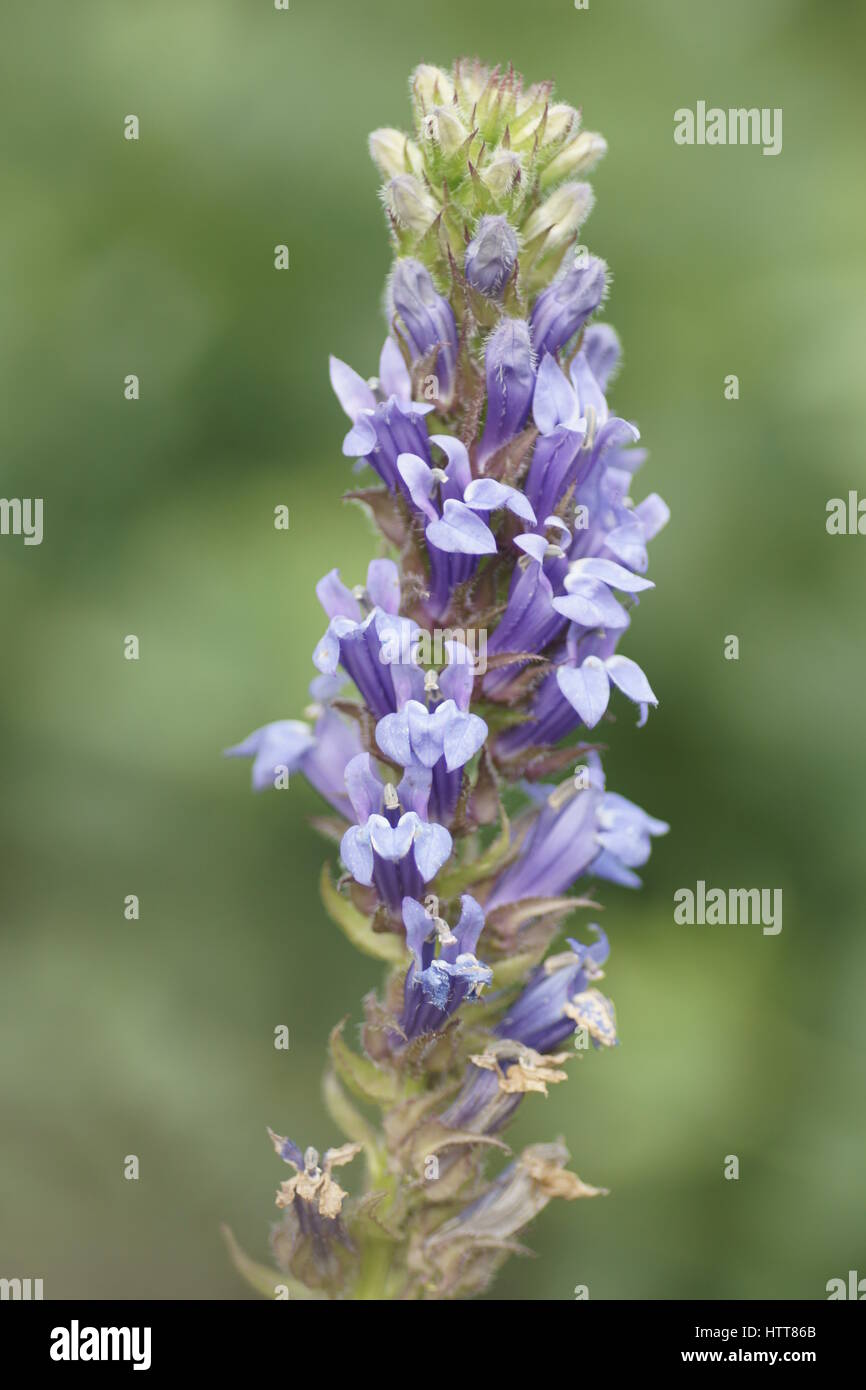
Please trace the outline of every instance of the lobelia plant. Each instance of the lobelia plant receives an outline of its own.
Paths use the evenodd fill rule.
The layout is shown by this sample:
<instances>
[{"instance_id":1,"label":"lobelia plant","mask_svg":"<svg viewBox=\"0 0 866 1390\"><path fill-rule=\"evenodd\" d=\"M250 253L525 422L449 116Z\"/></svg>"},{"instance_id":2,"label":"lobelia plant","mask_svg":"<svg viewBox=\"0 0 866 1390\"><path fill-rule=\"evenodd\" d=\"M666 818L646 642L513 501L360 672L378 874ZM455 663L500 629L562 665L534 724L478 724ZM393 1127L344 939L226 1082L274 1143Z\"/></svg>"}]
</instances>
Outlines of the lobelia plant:
<instances>
[{"instance_id":1,"label":"lobelia plant","mask_svg":"<svg viewBox=\"0 0 866 1390\"><path fill-rule=\"evenodd\" d=\"M609 950L605 933L592 924L590 944L560 935L570 913L599 905L571 891L589 875L631 888L665 824L605 787L598 744L585 738L606 718L613 687L639 708L640 725L657 700L642 669L616 650L647 580L647 543L669 519L661 498L630 499L632 475L643 461L635 426L610 413L604 394L620 354L613 330L590 321L607 293L608 267L576 242L593 197L582 178L607 150L602 136L581 130L578 111L554 101L550 82L524 88L520 76L461 59L450 73L423 64L411 77L415 137L382 128L369 137L396 257L387 290L388 331L375 378L367 380L333 357L331 383L351 423L342 452L379 481L346 494L367 509L383 541L363 583L348 588L334 568L316 586L329 624L313 655L312 724L289 719L260 728L228 753L252 759L256 790L300 770L335 812L315 824L338 843L343 870L336 884L326 865L321 884L325 909L356 947L388 967L382 994L368 996L357 1046L334 1028L323 1094L341 1143L323 1153L271 1132L276 1151L292 1171L276 1197L283 1214L270 1239L281 1276L253 1263L231 1242L239 1267L263 1292L309 1298L444 1298L481 1293L548 1201L600 1195L570 1171L563 1141L534 1144L502 1167L503 1131L526 1095L565 1080L568 1058L617 1043L613 1003L598 989ZM349 1198L334 1173L364 1152L364 1194Z\"/></svg>"}]
</instances>

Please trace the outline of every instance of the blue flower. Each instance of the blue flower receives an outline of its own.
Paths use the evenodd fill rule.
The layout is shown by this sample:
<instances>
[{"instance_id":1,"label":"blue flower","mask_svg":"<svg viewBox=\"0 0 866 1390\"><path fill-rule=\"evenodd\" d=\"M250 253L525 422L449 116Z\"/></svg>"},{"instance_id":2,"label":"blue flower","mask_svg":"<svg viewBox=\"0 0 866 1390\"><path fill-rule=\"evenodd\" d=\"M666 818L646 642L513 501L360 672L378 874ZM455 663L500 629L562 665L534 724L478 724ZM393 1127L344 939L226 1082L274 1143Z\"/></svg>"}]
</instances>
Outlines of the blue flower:
<instances>
[{"instance_id":1,"label":"blue flower","mask_svg":"<svg viewBox=\"0 0 866 1390\"><path fill-rule=\"evenodd\" d=\"M430 611L435 618L446 612L455 588L473 576L480 556L497 554L497 540L483 516L502 507L534 525L536 516L525 496L516 488L485 478L473 479L466 448L460 441L449 436L433 435L429 442L442 450L448 461L444 468L434 467L418 454L401 454L397 461L398 471L413 504L425 519L425 530L431 569Z\"/></svg>"},{"instance_id":2,"label":"blue flower","mask_svg":"<svg viewBox=\"0 0 866 1390\"><path fill-rule=\"evenodd\" d=\"M607 288L607 267L601 259L589 256L570 267L547 289L538 296L531 315L532 338L537 353L555 352L572 338L601 303Z\"/></svg>"},{"instance_id":3,"label":"blue flower","mask_svg":"<svg viewBox=\"0 0 866 1390\"><path fill-rule=\"evenodd\" d=\"M390 337L385 341L380 359L380 375L374 387L340 359L332 356L330 360L331 385L353 426L343 440L343 454L369 464L392 491L399 488L396 459L404 451L427 453L427 432L423 417L433 409L432 404L412 402L410 377L396 342Z\"/></svg>"},{"instance_id":4,"label":"blue flower","mask_svg":"<svg viewBox=\"0 0 866 1390\"><path fill-rule=\"evenodd\" d=\"M477 999L492 977L492 970L477 959L475 949L484 924L484 915L478 902L468 894L461 896L461 915L453 931L438 914L438 901L429 898L425 906L411 896L404 897L402 908L407 944L413 956L406 978L404 990L404 1009L399 1021L400 1032L408 1041L424 1033L439 1031L447 1020L465 1000Z\"/></svg>"},{"instance_id":5,"label":"blue flower","mask_svg":"<svg viewBox=\"0 0 866 1390\"><path fill-rule=\"evenodd\" d=\"M481 218L476 233L466 250L464 265L467 282L480 293L495 299L501 299L505 286L513 271L518 257L518 244L516 234L506 218L500 215L486 215Z\"/></svg>"},{"instance_id":6,"label":"blue flower","mask_svg":"<svg viewBox=\"0 0 866 1390\"><path fill-rule=\"evenodd\" d=\"M480 468L522 429L529 414L535 382L535 358L528 324L521 319L503 318L488 340L485 352L485 370L487 393L487 411L484 430L478 448L478 464Z\"/></svg>"},{"instance_id":7,"label":"blue flower","mask_svg":"<svg viewBox=\"0 0 866 1390\"><path fill-rule=\"evenodd\" d=\"M249 757L253 758L252 775L253 788L258 791L277 784L281 776L299 769L315 745L315 740L308 724L297 720L283 720L268 724L256 730L239 744L225 750L225 757Z\"/></svg>"},{"instance_id":8,"label":"blue flower","mask_svg":"<svg viewBox=\"0 0 866 1390\"><path fill-rule=\"evenodd\" d=\"M352 875L363 887L375 885L383 902L395 910L406 893L420 893L424 884L432 879L449 857L452 847L451 835L444 826L426 819L426 807L430 789L430 773L425 771L406 776L396 789L390 785L383 786L373 771L370 754L359 754L346 767L346 787L359 822L344 833L341 842L341 858Z\"/></svg>"},{"instance_id":9,"label":"blue flower","mask_svg":"<svg viewBox=\"0 0 866 1390\"><path fill-rule=\"evenodd\" d=\"M449 403L453 394L457 355L457 331L453 311L448 301L437 292L428 270L417 259L405 258L397 261L391 275L388 292L389 320L397 319L398 329L408 346L413 362L423 358L435 348L439 350L434 363L439 388L437 394L443 404Z\"/></svg>"},{"instance_id":10,"label":"blue flower","mask_svg":"<svg viewBox=\"0 0 866 1390\"><path fill-rule=\"evenodd\" d=\"M599 926L590 924L599 940L587 947L569 937L569 951L550 959L538 969L522 993L495 1028L501 1038L518 1042L540 1053L549 1053L573 1033L577 1024L573 999L587 992L593 982L600 978L609 953L607 937ZM611 1016L604 1015L597 1003L587 1014L592 1014L594 1030L587 1029L595 1046L611 1046L617 1039Z\"/></svg>"}]
</instances>

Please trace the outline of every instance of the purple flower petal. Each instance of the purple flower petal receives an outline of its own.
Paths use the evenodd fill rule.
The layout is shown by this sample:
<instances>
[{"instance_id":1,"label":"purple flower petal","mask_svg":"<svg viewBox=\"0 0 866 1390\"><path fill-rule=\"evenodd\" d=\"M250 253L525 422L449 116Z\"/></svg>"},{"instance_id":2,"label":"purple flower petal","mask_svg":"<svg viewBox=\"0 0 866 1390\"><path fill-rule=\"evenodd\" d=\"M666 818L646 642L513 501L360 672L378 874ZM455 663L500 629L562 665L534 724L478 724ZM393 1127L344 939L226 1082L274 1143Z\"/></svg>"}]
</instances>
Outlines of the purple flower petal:
<instances>
[{"instance_id":1,"label":"purple flower petal","mask_svg":"<svg viewBox=\"0 0 866 1390\"><path fill-rule=\"evenodd\" d=\"M389 335L385 340L380 356L379 367L379 381L382 392L386 398L393 396L403 404L409 404L411 400L411 378L398 345L393 337Z\"/></svg>"},{"instance_id":2,"label":"purple flower petal","mask_svg":"<svg viewBox=\"0 0 866 1390\"><path fill-rule=\"evenodd\" d=\"M569 586L567 595L553 599L552 605L555 610L584 628L603 627L618 629L628 626L628 615L602 582L590 579L582 579Z\"/></svg>"},{"instance_id":3,"label":"purple flower petal","mask_svg":"<svg viewBox=\"0 0 866 1390\"><path fill-rule=\"evenodd\" d=\"M670 517L669 509L661 497L654 493L649 495L633 509L633 514L640 522L643 527L646 540L651 540L667 523Z\"/></svg>"},{"instance_id":4,"label":"purple flower petal","mask_svg":"<svg viewBox=\"0 0 866 1390\"><path fill-rule=\"evenodd\" d=\"M424 881L430 881L450 856L452 848L452 839L447 829L435 822L426 822L420 821L417 826L414 842L414 856L416 865Z\"/></svg>"},{"instance_id":5,"label":"purple flower petal","mask_svg":"<svg viewBox=\"0 0 866 1390\"><path fill-rule=\"evenodd\" d=\"M462 954L475 952L476 946L485 921L483 910L475 899L470 894L462 894L461 899L461 915L454 930L458 940L458 952Z\"/></svg>"},{"instance_id":6,"label":"purple flower petal","mask_svg":"<svg viewBox=\"0 0 866 1390\"><path fill-rule=\"evenodd\" d=\"M409 811L413 812L422 820L426 819L428 804L432 783L432 774L430 769L411 764L406 770L397 788L399 803Z\"/></svg>"},{"instance_id":7,"label":"purple flower petal","mask_svg":"<svg viewBox=\"0 0 866 1390\"><path fill-rule=\"evenodd\" d=\"M605 547L630 569L642 574L648 566L648 556L645 543L646 537L644 529L639 519L625 523L608 532L605 538Z\"/></svg>"},{"instance_id":8,"label":"purple flower petal","mask_svg":"<svg viewBox=\"0 0 866 1390\"><path fill-rule=\"evenodd\" d=\"M377 436L375 428L369 415L362 414L356 421L352 428L343 439L342 452L345 457L363 458L369 455L377 446Z\"/></svg>"},{"instance_id":9,"label":"purple flower petal","mask_svg":"<svg viewBox=\"0 0 866 1390\"><path fill-rule=\"evenodd\" d=\"M340 855L347 868L357 882L364 886L371 886L374 861L369 832L366 826L352 826L344 834L341 841Z\"/></svg>"},{"instance_id":10,"label":"purple flower petal","mask_svg":"<svg viewBox=\"0 0 866 1390\"><path fill-rule=\"evenodd\" d=\"M432 715L421 702L410 700L403 711L408 723L409 737L412 753L423 766L431 769L442 755L444 726L448 716L447 705L452 702L444 702Z\"/></svg>"},{"instance_id":11,"label":"purple flower petal","mask_svg":"<svg viewBox=\"0 0 866 1390\"><path fill-rule=\"evenodd\" d=\"M375 395L366 381L346 363L332 355L329 360L331 385L344 411L354 423L361 411L374 409L376 404Z\"/></svg>"},{"instance_id":12,"label":"purple flower petal","mask_svg":"<svg viewBox=\"0 0 866 1390\"><path fill-rule=\"evenodd\" d=\"M434 929L432 920L421 903L407 895L402 902L402 915L405 928L407 945L415 960L417 969L422 970L422 947L431 935Z\"/></svg>"},{"instance_id":13,"label":"purple flower petal","mask_svg":"<svg viewBox=\"0 0 866 1390\"><path fill-rule=\"evenodd\" d=\"M486 524L465 504L454 499L447 499L444 505L442 519L433 521L425 528L428 541L439 549L448 553L474 555L495 554L497 548L495 538Z\"/></svg>"},{"instance_id":14,"label":"purple flower petal","mask_svg":"<svg viewBox=\"0 0 866 1390\"><path fill-rule=\"evenodd\" d=\"M380 857L391 862L397 862L405 857L411 848L418 820L417 816L410 812L401 816L396 826L392 827L386 817L379 815L369 816L368 825L372 847Z\"/></svg>"},{"instance_id":15,"label":"purple flower petal","mask_svg":"<svg viewBox=\"0 0 866 1390\"><path fill-rule=\"evenodd\" d=\"M432 471L422 459L415 454L401 453L397 459L397 468L415 505L432 520L437 520L437 513L431 501L431 497L435 481Z\"/></svg>"},{"instance_id":16,"label":"purple flower petal","mask_svg":"<svg viewBox=\"0 0 866 1390\"><path fill-rule=\"evenodd\" d=\"M335 568L327 573L316 585L316 594L329 619L339 616L349 617L357 622L362 621L362 613L357 600L350 589L340 579L339 570Z\"/></svg>"},{"instance_id":17,"label":"purple flower petal","mask_svg":"<svg viewBox=\"0 0 866 1390\"><path fill-rule=\"evenodd\" d=\"M444 734L444 749L446 764L449 771L454 771L464 766L482 746L488 734L488 727L484 720L476 715L455 710L449 719Z\"/></svg>"},{"instance_id":18,"label":"purple flower petal","mask_svg":"<svg viewBox=\"0 0 866 1390\"><path fill-rule=\"evenodd\" d=\"M439 687L445 697L454 701L459 709L463 711L468 710L472 694L475 676L475 665L472 653L463 643L456 640L450 640L444 643L449 665L441 672L439 679Z\"/></svg>"},{"instance_id":19,"label":"purple flower petal","mask_svg":"<svg viewBox=\"0 0 866 1390\"><path fill-rule=\"evenodd\" d=\"M344 777L346 789L360 826L365 824L371 814L380 812L383 788L381 780L374 772L370 753L361 753L351 759L346 766Z\"/></svg>"},{"instance_id":20,"label":"purple flower petal","mask_svg":"<svg viewBox=\"0 0 866 1390\"><path fill-rule=\"evenodd\" d=\"M603 392L618 365L621 353L621 349L618 337L614 329L605 323L592 324L586 331L582 343L582 348L594 376Z\"/></svg>"},{"instance_id":21,"label":"purple flower petal","mask_svg":"<svg viewBox=\"0 0 866 1390\"><path fill-rule=\"evenodd\" d=\"M533 419L543 435L551 434L561 424L576 429L580 416L576 395L554 357L545 352L538 371L533 399Z\"/></svg>"},{"instance_id":22,"label":"purple flower petal","mask_svg":"<svg viewBox=\"0 0 866 1390\"><path fill-rule=\"evenodd\" d=\"M548 546L546 538L538 534L522 534L514 538L514 544L541 565L546 557Z\"/></svg>"},{"instance_id":23,"label":"purple flower petal","mask_svg":"<svg viewBox=\"0 0 866 1390\"><path fill-rule=\"evenodd\" d=\"M334 676L338 668L340 653L340 646L338 638L330 627L320 640L313 652L313 661L315 666L323 675Z\"/></svg>"},{"instance_id":24,"label":"purple flower petal","mask_svg":"<svg viewBox=\"0 0 866 1390\"><path fill-rule=\"evenodd\" d=\"M605 665L611 680L627 697L636 703L657 705L658 702L643 671L637 663L622 655L613 655L607 659Z\"/></svg>"},{"instance_id":25,"label":"purple flower petal","mask_svg":"<svg viewBox=\"0 0 866 1390\"><path fill-rule=\"evenodd\" d=\"M487 511L505 507L532 525L536 525L536 517L528 498L517 489L490 478L479 478L471 482L464 491L464 502L473 509Z\"/></svg>"},{"instance_id":26,"label":"purple flower petal","mask_svg":"<svg viewBox=\"0 0 866 1390\"><path fill-rule=\"evenodd\" d=\"M290 773L299 767L304 756L314 748L315 740L308 725L302 721L285 720L271 723L256 730L241 743L224 751L227 757L253 757L252 778L253 788L258 791L273 787L277 776L286 771Z\"/></svg>"},{"instance_id":27,"label":"purple flower petal","mask_svg":"<svg viewBox=\"0 0 866 1390\"><path fill-rule=\"evenodd\" d=\"M429 442L440 448L447 455L448 463L445 470L449 478L462 494L470 482L472 477L468 454L465 445L458 439L452 436L444 435L432 435Z\"/></svg>"},{"instance_id":28,"label":"purple flower petal","mask_svg":"<svg viewBox=\"0 0 866 1390\"><path fill-rule=\"evenodd\" d=\"M388 759L400 766L407 767L412 761L408 720L405 710L384 716L376 725L376 739L380 748Z\"/></svg>"},{"instance_id":29,"label":"purple flower petal","mask_svg":"<svg viewBox=\"0 0 866 1390\"><path fill-rule=\"evenodd\" d=\"M581 667L560 667L556 674L560 691L578 714L587 728L594 728L603 716L609 703L610 691L608 676L604 664L598 657L591 656L586 658Z\"/></svg>"},{"instance_id":30,"label":"purple flower petal","mask_svg":"<svg viewBox=\"0 0 866 1390\"><path fill-rule=\"evenodd\" d=\"M397 566L392 560L383 558L371 560L368 569L366 589L371 601L387 613L396 616L399 611L401 591L399 571Z\"/></svg>"},{"instance_id":31,"label":"purple flower petal","mask_svg":"<svg viewBox=\"0 0 866 1390\"><path fill-rule=\"evenodd\" d=\"M579 579L586 577L600 580L611 587L627 593L636 593L655 587L653 582L638 576L614 562L602 558L586 557L576 561L570 566L571 574Z\"/></svg>"}]
</instances>

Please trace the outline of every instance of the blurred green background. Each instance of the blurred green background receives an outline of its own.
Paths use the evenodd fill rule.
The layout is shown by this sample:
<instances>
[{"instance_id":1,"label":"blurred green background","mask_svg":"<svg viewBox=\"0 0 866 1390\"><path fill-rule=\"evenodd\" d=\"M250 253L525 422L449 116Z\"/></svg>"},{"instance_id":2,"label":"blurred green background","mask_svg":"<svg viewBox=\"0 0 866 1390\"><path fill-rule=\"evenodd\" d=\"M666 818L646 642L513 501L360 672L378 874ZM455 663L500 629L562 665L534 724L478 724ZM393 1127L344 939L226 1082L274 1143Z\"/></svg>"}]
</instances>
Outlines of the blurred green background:
<instances>
[{"instance_id":1,"label":"blurred green background","mask_svg":"<svg viewBox=\"0 0 866 1390\"><path fill-rule=\"evenodd\" d=\"M43 546L0 539L3 751L0 1276L44 1277L46 1297L243 1298L217 1229L227 1220L249 1252L263 1259L279 1170L264 1125L323 1148L335 1137L318 1094L327 1031L379 978L325 920L315 886L325 847L304 822L318 802L299 777L286 795L251 796L248 765L222 762L219 750L268 720L300 714L323 621L312 585L334 563L356 583L375 544L360 513L338 500L351 475L339 451L345 421L327 386L328 351L372 373L383 334L380 296L390 257L365 132L408 122L407 73L417 63L476 53L556 84L610 143L583 238L615 274L607 315L626 346L613 404L639 423L651 456L636 492L661 491L674 515L652 552L656 590L642 606L627 648L646 668L662 703L643 732L626 715L612 732L608 784L671 822L635 895L608 886L603 894L622 1047L587 1059L549 1099L528 1099L513 1142L564 1134L581 1177L612 1189L608 1200L549 1208L530 1233L538 1261L512 1261L494 1289L497 1297L568 1299L584 1283L592 1298L823 1297L827 1279L866 1268L863 869L864 538L826 536L825 502L865 484L862 421L866 289L862 6L813 0L595 0L581 13L567 0L367 0L367 4L204 0L52 1L7 10L2 48L3 495L45 497ZM697 103L784 108L784 152L674 146L673 111ZM702 877L709 885L783 887L784 929L676 927L671 894ZM141 401L124 401L123 377L140 375ZM125 634L140 636L141 661L123 660ZM740 662L723 660L724 635L740 636ZM290 246L290 272L272 269L277 242ZM123 919L127 893L141 896L141 921ZM292 1031L287 1055L271 1045L276 1023ZM271 525L277 503L291 507L288 534ZM139 143L121 138L128 113L141 119ZM726 374L740 376L740 401L723 399ZM129 1153L140 1156L140 1182L122 1178ZM729 1153L740 1156L739 1182L721 1176Z\"/></svg>"}]
</instances>

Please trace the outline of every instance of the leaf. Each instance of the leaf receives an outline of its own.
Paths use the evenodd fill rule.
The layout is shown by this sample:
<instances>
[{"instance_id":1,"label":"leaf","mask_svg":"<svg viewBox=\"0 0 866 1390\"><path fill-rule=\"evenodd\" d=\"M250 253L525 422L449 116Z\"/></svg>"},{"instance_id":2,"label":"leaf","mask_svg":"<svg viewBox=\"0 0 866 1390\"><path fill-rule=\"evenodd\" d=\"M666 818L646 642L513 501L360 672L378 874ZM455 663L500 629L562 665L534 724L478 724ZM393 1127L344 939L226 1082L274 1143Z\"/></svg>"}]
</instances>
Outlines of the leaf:
<instances>
[{"instance_id":1,"label":"leaf","mask_svg":"<svg viewBox=\"0 0 866 1390\"><path fill-rule=\"evenodd\" d=\"M492 477L504 482L508 485L514 486L522 476L526 469L539 432L533 423L504 445L489 458L481 470L482 475Z\"/></svg>"},{"instance_id":2,"label":"leaf","mask_svg":"<svg viewBox=\"0 0 866 1390\"><path fill-rule=\"evenodd\" d=\"M522 662L550 665L549 660L543 656L532 652L505 652L496 654L487 658L487 669L492 671Z\"/></svg>"},{"instance_id":3,"label":"leaf","mask_svg":"<svg viewBox=\"0 0 866 1390\"><path fill-rule=\"evenodd\" d=\"M466 887L488 876L501 866L517 846L511 844L510 822L504 809L500 805L500 814L502 825L499 835L475 861L461 865L447 874L440 876L436 881L436 890L439 896L445 898L456 896Z\"/></svg>"},{"instance_id":4,"label":"leaf","mask_svg":"<svg viewBox=\"0 0 866 1390\"><path fill-rule=\"evenodd\" d=\"M491 989L496 990L508 988L522 981L527 974L539 963L541 952L527 952L512 956L493 965L493 979L491 983Z\"/></svg>"},{"instance_id":5,"label":"leaf","mask_svg":"<svg viewBox=\"0 0 866 1390\"><path fill-rule=\"evenodd\" d=\"M311 816L308 823L321 834L327 838L338 844L349 825L348 821L337 816Z\"/></svg>"},{"instance_id":6,"label":"leaf","mask_svg":"<svg viewBox=\"0 0 866 1390\"><path fill-rule=\"evenodd\" d=\"M496 1148L506 1153L512 1152L509 1146L496 1136L447 1128L437 1120L433 1120L415 1133L408 1156L410 1161L419 1173L423 1173L426 1160L445 1149L457 1146L482 1147Z\"/></svg>"},{"instance_id":7,"label":"leaf","mask_svg":"<svg viewBox=\"0 0 866 1390\"><path fill-rule=\"evenodd\" d=\"M330 1037L330 1053L335 1068L340 1078L351 1091L362 1099L383 1106L390 1106L402 1097L403 1089L395 1077L382 1070L368 1058L358 1055L349 1048L342 1036L345 1019L332 1030Z\"/></svg>"},{"instance_id":8,"label":"leaf","mask_svg":"<svg viewBox=\"0 0 866 1390\"><path fill-rule=\"evenodd\" d=\"M313 1290L279 1270L263 1265L252 1259L243 1251L230 1228L225 1223L220 1228L234 1266L250 1286L267 1298L275 1301L278 1289L283 1288L287 1289L290 1300L307 1301L323 1300L325 1296L321 1291Z\"/></svg>"},{"instance_id":9,"label":"leaf","mask_svg":"<svg viewBox=\"0 0 866 1390\"><path fill-rule=\"evenodd\" d=\"M401 1243L405 1238L405 1232L395 1218L396 1214L393 1210L389 1210L387 1204L392 1202L392 1194L383 1190L372 1190L352 1202L347 1215L347 1224L353 1237L360 1241L369 1240ZM385 1210L381 1210L384 1204Z\"/></svg>"},{"instance_id":10,"label":"leaf","mask_svg":"<svg viewBox=\"0 0 866 1390\"><path fill-rule=\"evenodd\" d=\"M352 490L344 494L343 501L354 501L364 507L368 508L373 520L385 538L392 543L400 547L405 543L407 529L406 524L392 496L386 488L373 488Z\"/></svg>"},{"instance_id":11,"label":"leaf","mask_svg":"<svg viewBox=\"0 0 866 1390\"><path fill-rule=\"evenodd\" d=\"M500 930L505 924L510 930L515 930L530 920L551 915L563 915L584 907L599 908L601 905L587 898L570 896L544 897L539 896L521 899L513 903L507 903L491 910L487 919Z\"/></svg>"},{"instance_id":12,"label":"leaf","mask_svg":"<svg viewBox=\"0 0 866 1390\"><path fill-rule=\"evenodd\" d=\"M374 1129L366 1118L352 1103L346 1095L335 1072L329 1069L323 1079L323 1097L330 1116L347 1138L363 1146L368 1163L372 1167L381 1163L381 1143Z\"/></svg>"},{"instance_id":13,"label":"leaf","mask_svg":"<svg viewBox=\"0 0 866 1390\"><path fill-rule=\"evenodd\" d=\"M405 944L398 936L391 933L376 933L372 930L369 919L357 910L336 888L332 882L327 864L324 864L320 880L320 890L323 904L330 917L341 929L349 940L363 953L376 959L393 964L405 963L407 959Z\"/></svg>"}]
</instances>

